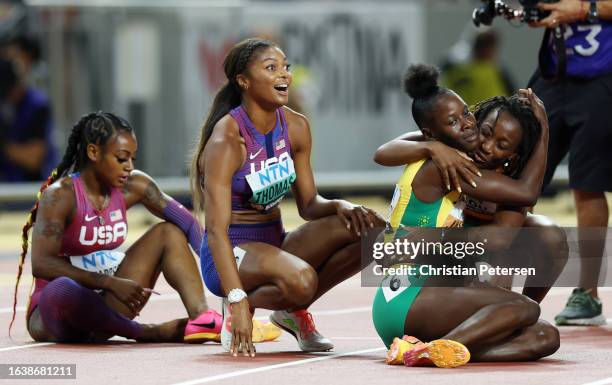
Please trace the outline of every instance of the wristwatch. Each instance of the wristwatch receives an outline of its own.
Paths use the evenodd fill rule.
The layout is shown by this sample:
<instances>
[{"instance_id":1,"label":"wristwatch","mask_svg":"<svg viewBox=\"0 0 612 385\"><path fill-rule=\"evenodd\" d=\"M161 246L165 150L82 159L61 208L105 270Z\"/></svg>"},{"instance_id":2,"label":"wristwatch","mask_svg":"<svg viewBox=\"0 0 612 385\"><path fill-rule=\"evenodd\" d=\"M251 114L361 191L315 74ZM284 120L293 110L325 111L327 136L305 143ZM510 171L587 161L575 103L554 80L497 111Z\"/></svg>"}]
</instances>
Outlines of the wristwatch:
<instances>
[{"instance_id":1,"label":"wristwatch","mask_svg":"<svg viewBox=\"0 0 612 385\"><path fill-rule=\"evenodd\" d=\"M587 21L592 24L595 24L599 22L599 14L597 8L597 0L590 0L590 7L587 16Z\"/></svg>"},{"instance_id":2,"label":"wristwatch","mask_svg":"<svg viewBox=\"0 0 612 385\"><path fill-rule=\"evenodd\" d=\"M238 288L231 289L227 296L228 302L231 304L240 302L242 300L247 297L247 293L243 290Z\"/></svg>"}]
</instances>

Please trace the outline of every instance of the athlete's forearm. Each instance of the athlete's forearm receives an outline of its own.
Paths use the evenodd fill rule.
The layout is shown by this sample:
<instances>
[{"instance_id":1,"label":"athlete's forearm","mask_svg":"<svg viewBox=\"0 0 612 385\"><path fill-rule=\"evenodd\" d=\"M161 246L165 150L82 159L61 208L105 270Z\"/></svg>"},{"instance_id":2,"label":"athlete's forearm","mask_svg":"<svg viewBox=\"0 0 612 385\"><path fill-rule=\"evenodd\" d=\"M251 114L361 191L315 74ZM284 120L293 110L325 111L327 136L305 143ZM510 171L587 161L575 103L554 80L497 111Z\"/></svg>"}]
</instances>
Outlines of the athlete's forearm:
<instances>
[{"instance_id":1,"label":"athlete's forearm","mask_svg":"<svg viewBox=\"0 0 612 385\"><path fill-rule=\"evenodd\" d=\"M396 139L381 145L374 154L374 161L380 165L389 167L405 165L422 159L431 157L431 142L427 141L411 141Z\"/></svg>"},{"instance_id":2,"label":"athlete's forearm","mask_svg":"<svg viewBox=\"0 0 612 385\"><path fill-rule=\"evenodd\" d=\"M32 255L32 275L37 278L43 279L49 281L64 276L72 279L83 286L92 289L98 289L109 290L110 277L103 274L92 272L77 268L64 259L59 257L42 257Z\"/></svg>"},{"instance_id":3,"label":"athlete's forearm","mask_svg":"<svg viewBox=\"0 0 612 385\"><path fill-rule=\"evenodd\" d=\"M597 1L597 8L599 16L600 19L607 20L612 20L612 1L606 0L604 1Z\"/></svg>"},{"instance_id":4,"label":"athlete's forearm","mask_svg":"<svg viewBox=\"0 0 612 385\"><path fill-rule=\"evenodd\" d=\"M231 289L243 289L243 286L239 276L238 269L233 252L232 246L226 231L209 227L207 229L208 239L208 243L216 269L218 273L223 292L227 295Z\"/></svg>"},{"instance_id":5,"label":"athlete's forearm","mask_svg":"<svg viewBox=\"0 0 612 385\"><path fill-rule=\"evenodd\" d=\"M203 233L200 223L197 220L186 208L173 199L170 199L167 203L163 210L163 217L180 228L186 236L189 243L194 251L198 254L201 246Z\"/></svg>"},{"instance_id":6,"label":"athlete's forearm","mask_svg":"<svg viewBox=\"0 0 612 385\"><path fill-rule=\"evenodd\" d=\"M336 200L331 200L324 198L318 194L313 197L313 198L305 207L300 210L300 215L303 219L308 221L317 219L336 214L337 213L338 203Z\"/></svg>"}]
</instances>

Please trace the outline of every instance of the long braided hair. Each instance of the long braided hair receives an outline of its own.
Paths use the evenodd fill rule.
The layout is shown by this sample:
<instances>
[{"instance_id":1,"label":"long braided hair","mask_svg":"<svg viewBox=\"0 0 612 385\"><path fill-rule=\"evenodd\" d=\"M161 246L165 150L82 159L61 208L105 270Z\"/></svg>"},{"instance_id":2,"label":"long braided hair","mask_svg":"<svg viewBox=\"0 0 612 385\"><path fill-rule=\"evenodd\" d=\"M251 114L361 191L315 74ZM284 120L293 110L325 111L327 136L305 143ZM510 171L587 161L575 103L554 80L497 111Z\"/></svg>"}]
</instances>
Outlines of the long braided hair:
<instances>
[{"instance_id":1,"label":"long braided hair","mask_svg":"<svg viewBox=\"0 0 612 385\"><path fill-rule=\"evenodd\" d=\"M254 53L261 49L278 46L271 41L258 38L249 38L235 45L229 52L224 60L223 66L227 81L218 91L214 99L208 115L201 129L200 139L196 150L193 155L190 173L190 186L193 199L194 212L198 213L202 213L204 200L202 188L202 171L199 165L199 161L206 144L211 137L214 127L221 118L230 112L230 110L240 105L242 98L242 91L236 80L237 75L245 73L247 67Z\"/></svg>"},{"instance_id":2,"label":"long braided hair","mask_svg":"<svg viewBox=\"0 0 612 385\"><path fill-rule=\"evenodd\" d=\"M26 223L22 229L22 246L14 292L12 318L9 327L9 337L16 315L18 288L28 249L28 235L35 222L41 196L46 188L62 177L67 175L72 171L79 171L88 163L87 150L87 144L104 145L115 132L120 131L133 133L133 129L127 120L108 112L97 111L84 116L73 126L68 141L68 145L61 161L42 185L39 191L35 202L28 215Z\"/></svg>"},{"instance_id":3,"label":"long braided hair","mask_svg":"<svg viewBox=\"0 0 612 385\"><path fill-rule=\"evenodd\" d=\"M474 114L478 123L490 113L496 110L498 111L497 120L502 112L507 112L518 121L522 129L522 138L517 150L518 158L516 162L511 162L510 167L504 169L504 174L516 179L519 175L529 160L541 134L541 125L533 113L532 109L527 105L515 94L511 97L499 96L489 98L475 105Z\"/></svg>"}]
</instances>

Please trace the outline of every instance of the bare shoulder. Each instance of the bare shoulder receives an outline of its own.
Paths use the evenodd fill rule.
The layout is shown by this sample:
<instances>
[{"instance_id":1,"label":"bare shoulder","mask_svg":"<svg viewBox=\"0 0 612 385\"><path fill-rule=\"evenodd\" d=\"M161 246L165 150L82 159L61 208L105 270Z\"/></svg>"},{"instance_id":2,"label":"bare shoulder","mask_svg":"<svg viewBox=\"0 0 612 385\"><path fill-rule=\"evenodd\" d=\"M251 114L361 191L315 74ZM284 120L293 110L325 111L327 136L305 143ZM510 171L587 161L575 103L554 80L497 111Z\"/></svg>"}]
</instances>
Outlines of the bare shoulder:
<instances>
[{"instance_id":1,"label":"bare shoulder","mask_svg":"<svg viewBox=\"0 0 612 385\"><path fill-rule=\"evenodd\" d=\"M298 152L302 150L307 150L308 152L311 145L311 140L310 125L308 119L303 115L285 106L284 107L284 111L287 122L289 137L292 144L292 152Z\"/></svg>"},{"instance_id":2,"label":"bare shoulder","mask_svg":"<svg viewBox=\"0 0 612 385\"><path fill-rule=\"evenodd\" d=\"M155 182L151 176L144 172L140 170L134 169L130 174L123 188L123 194L135 193L141 195L142 195L150 184Z\"/></svg>"},{"instance_id":3,"label":"bare shoulder","mask_svg":"<svg viewBox=\"0 0 612 385\"><path fill-rule=\"evenodd\" d=\"M231 115L227 114L219 120L215 125L212 133L208 143L221 142L228 144L234 141L243 142L240 132L238 124L234 118Z\"/></svg>"},{"instance_id":4,"label":"bare shoulder","mask_svg":"<svg viewBox=\"0 0 612 385\"><path fill-rule=\"evenodd\" d=\"M207 158L218 160L235 158L237 162L241 163L246 156L245 140L240 134L238 124L228 113L216 123L212 133L199 159L200 170L204 170Z\"/></svg>"},{"instance_id":5,"label":"bare shoulder","mask_svg":"<svg viewBox=\"0 0 612 385\"><path fill-rule=\"evenodd\" d=\"M60 210L62 211L72 209L75 205L75 197L73 181L69 176L65 176L53 183L44 190L40 196L39 207L45 210Z\"/></svg>"},{"instance_id":6,"label":"bare shoulder","mask_svg":"<svg viewBox=\"0 0 612 385\"><path fill-rule=\"evenodd\" d=\"M309 131L310 127L308 119L302 114L297 112L286 106L284 106L283 109L288 125L290 130L294 130L298 132Z\"/></svg>"}]
</instances>

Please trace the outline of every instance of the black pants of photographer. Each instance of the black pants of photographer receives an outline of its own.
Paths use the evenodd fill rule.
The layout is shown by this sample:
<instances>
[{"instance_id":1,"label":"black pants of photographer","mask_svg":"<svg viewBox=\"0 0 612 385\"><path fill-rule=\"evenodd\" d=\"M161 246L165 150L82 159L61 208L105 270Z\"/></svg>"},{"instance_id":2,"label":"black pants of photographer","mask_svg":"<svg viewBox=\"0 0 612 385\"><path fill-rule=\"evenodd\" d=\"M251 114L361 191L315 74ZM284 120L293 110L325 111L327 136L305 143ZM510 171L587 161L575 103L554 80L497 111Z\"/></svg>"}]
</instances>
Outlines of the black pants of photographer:
<instances>
[{"instance_id":1,"label":"black pants of photographer","mask_svg":"<svg viewBox=\"0 0 612 385\"><path fill-rule=\"evenodd\" d=\"M591 79L564 79L553 81L542 79L537 72L532 78L529 85L545 104L548 116L550 128L547 168L543 188L549 184L558 165L569 152L569 184L573 192L576 205L581 263L580 287L589 291L593 297L597 299L597 289L608 223L609 211L604 192L612 190L612 73ZM601 234L595 234L598 227Z\"/></svg>"}]
</instances>

